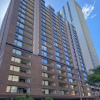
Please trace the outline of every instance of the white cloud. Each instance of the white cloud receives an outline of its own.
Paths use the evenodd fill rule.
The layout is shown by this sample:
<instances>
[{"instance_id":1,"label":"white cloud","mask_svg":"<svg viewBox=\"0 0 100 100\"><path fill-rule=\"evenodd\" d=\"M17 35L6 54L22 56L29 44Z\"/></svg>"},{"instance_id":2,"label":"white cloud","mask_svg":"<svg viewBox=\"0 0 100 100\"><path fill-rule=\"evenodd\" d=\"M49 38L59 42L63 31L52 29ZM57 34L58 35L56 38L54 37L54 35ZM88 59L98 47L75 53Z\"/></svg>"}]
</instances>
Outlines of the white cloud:
<instances>
[{"instance_id":1,"label":"white cloud","mask_svg":"<svg viewBox=\"0 0 100 100\"><path fill-rule=\"evenodd\" d=\"M97 16L95 13L94 15L93 15L89 18L93 18Z\"/></svg>"},{"instance_id":2,"label":"white cloud","mask_svg":"<svg viewBox=\"0 0 100 100\"><path fill-rule=\"evenodd\" d=\"M94 9L95 5L95 0L94 0L94 4L93 5L89 4L91 5L85 4L85 5L82 9L82 11L84 15L85 19L88 19L90 15Z\"/></svg>"}]
</instances>

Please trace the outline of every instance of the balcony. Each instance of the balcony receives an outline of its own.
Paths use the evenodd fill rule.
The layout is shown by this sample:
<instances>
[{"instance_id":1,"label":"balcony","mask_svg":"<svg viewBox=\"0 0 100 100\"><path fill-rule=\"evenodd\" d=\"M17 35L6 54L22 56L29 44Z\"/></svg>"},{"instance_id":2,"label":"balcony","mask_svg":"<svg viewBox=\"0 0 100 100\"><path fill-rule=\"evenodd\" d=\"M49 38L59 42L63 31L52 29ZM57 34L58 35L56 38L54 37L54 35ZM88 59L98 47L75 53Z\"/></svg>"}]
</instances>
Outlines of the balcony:
<instances>
[{"instance_id":1,"label":"balcony","mask_svg":"<svg viewBox=\"0 0 100 100\"><path fill-rule=\"evenodd\" d=\"M49 43L42 40L42 44L50 48L53 46Z\"/></svg>"},{"instance_id":2,"label":"balcony","mask_svg":"<svg viewBox=\"0 0 100 100\"><path fill-rule=\"evenodd\" d=\"M30 78L25 77L21 76L19 76L19 82L24 83L30 83Z\"/></svg>"},{"instance_id":3,"label":"balcony","mask_svg":"<svg viewBox=\"0 0 100 100\"><path fill-rule=\"evenodd\" d=\"M55 79L55 75L53 74L46 73L42 73L42 77L53 79Z\"/></svg>"},{"instance_id":4,"label":"balcony","mask_svg":"<svg viewBox=\"0 0 100 100\"><path fill-rule=\"evenodd\" d=\"M49 65L54 65L53 61L49 60L45 59L47 60L43 59L42 58L42 62Z\"/></svg>"},{"instance_id":5,"label":"balcony","mask_svg":"<svg viewBox=\"0 0 100 100\"><path fill-rule=\"evenodd\" d=\"M6 92L9 93L17 93L24 94L22 93L26 94L29 94L30 92L30 88L29 87L19 86L7 86Z\"/></svg>"},{"instance_id":6,"label":"balcony","mask_svg":"<svg viewBox=\"0 0 100 100\"><path fill-rule=\"evenodd\" d=\"M14 44L17 46L21 47L27 50L31 50L31 46L27 44L17 40L14 40Z\"/></svg>"},{"instance_id":7,"label":"balcony","mask_svg":"<svg viewBox=\"0 0 100 100\"><path fill-rule=\"evenodd\" d=\"M67 78L62 76L58 76L58 80L63 81L67 81Z\"/></svg>"},{"instance_id":8,"label":"balcony","mask_svg":"<svg viewBox=\"0 0 100 100\"><path fill-rule=\"evenodd\" d=\"M57 70L58 75L59 74L66 75L66 72L62 70Z\"/></svg>"},{"instance_id":9,"label":"balcony","mask_svg":"<svg viewBox=\"0 0 100 100\"><path fill-rule=\"evenodd\" d=\"M56 86L56 83L52 81L47 81L43 80L42 83L42 85L49 86Z\"/></svg>"},{"instance_id":10,"label":"balcony","mask_svg":"<svg viewBox=\"0 0 100 100\"><path fill-rule=\"evenodd\" d=\"M47 71L54 72L54 68L48 66L42 65L42 69Z\"/></svg>"},{"instance_id":11,"label":"balcony","mask_svg":"<svg viewBox=\"0 0 100 100\"><path fill-rule=\"evenodd\" d=\"M13 57L12 56L11 61L22 64L31 66L31 62L27 60L15 57Z\"/></svg>"},{"instance_id":12,"label":"balcony","mask_svg":"<svg viewBox=\"0 0 100 100\"><path fill-rule=\"evenodd\" d=\"M51 49L48 47L42 45L42 47L41 45L42 50L48 51L46 52L52 53L52 49Z\"/></svg>"},{"instance_id":13,"label":"balcony","mask_svg":"<svg viewBox=\"0 0 100 100\"><path fill-rule=\"evenodd\" d=\"M69 91L66 91L60 90L60 94L63 95L69 95Z\"/></svg>"},{"instance_id":14,"label":"balcony","mask_svg":"<svg viewBox=\"0 0 100 100\"><path fill-rule=\"evenodd\" d=\"M43 94L50 95L56 95L56 90L52 89L43 89Z\"/></svg>"},{"instance_id":15,"label":"balcony","mask_svg":"<svg viewBox=\"0 0 100 100\"><path fill-rule=\"evenodd\" d=\"M59 87L64 88L68 88L68 85L64 83L59 83Z\"/></svg>"},{"instance_id":16,"label":"balcony","mask_svg":"<svg viewBox=\"0 0 100 100\"><path fill-rule=\"evenodd\" d=\"M14 65L10 65L10 71L13 71L22 73L31 74L31 70L27 68L15 66Z\"/></svg>"},{"instance_id":17,"label":"balcony","mask_svg":"<svg viewBox=\"0 0 100 100\"><path fill-rule=\"evenodd\" d=\"M53 58L53 55L44 51L42 51L42 55L46 57Z\"/></svg>"},{"instance_id":18,"label":"balcony","mask_svg":"<svg viewBox=\"0 0 100 100\"><path fill-rule=\"evenodd\" d=\"M13 53L14 53L18 55L25 56L23 57L31 58L31 54L27 53L27 52L16 49L13 49Z\"/></svg>"}]
</instances>

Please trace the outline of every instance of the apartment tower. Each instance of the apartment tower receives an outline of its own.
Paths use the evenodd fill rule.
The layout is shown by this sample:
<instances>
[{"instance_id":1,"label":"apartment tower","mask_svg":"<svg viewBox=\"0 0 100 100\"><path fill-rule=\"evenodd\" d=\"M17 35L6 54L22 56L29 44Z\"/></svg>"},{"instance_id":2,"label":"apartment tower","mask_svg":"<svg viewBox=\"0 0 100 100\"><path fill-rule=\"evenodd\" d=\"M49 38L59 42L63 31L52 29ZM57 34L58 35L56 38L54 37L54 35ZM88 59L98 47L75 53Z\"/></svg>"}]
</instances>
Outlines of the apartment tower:
<instances>
[{"instance_id":1,"label":"apartment tower","mask_svg":"<svg viewBox=\"0 0 100 100\"><path fill-rule=\"evenodd\" d=\"M20 96L25 94L29 94L33 98L41 100L42 98L49 97L49 96L55 99L59 99L63 100L68 99L82 99L84 100L88 98L88 100L93 98L92 93L90 88L85 82L87 79L87 74L86 67L84 62L84 58L82 55L81 49L77 35L77 34L76 30L74 26L68 22L62 20L62 16L59 13L55 14L55 11L51 6L45 7L45 1L43 0L11 0L3 21L0 32L0 98L5 98L3 99L10 98Z\"/></svg>"},{"instance_id":2,"label":"apartment tower","mask_svg":"<svg viewBox=\"0 0 100 100\"><path fill-rule=\"evenodd\" d=\"M63 7L61 13L64 19L64 20L69 21L69 23L73 24L76 28L77 33L79 41L80 47L81 47L83 56L87 71L91 68L96 67L99 65L100 65L99 59L96 52L91 36L87 25L86 21L82 12L82 10L80 6L79 6L75 0L69 0Z\"/></svg>"}]
</instances>

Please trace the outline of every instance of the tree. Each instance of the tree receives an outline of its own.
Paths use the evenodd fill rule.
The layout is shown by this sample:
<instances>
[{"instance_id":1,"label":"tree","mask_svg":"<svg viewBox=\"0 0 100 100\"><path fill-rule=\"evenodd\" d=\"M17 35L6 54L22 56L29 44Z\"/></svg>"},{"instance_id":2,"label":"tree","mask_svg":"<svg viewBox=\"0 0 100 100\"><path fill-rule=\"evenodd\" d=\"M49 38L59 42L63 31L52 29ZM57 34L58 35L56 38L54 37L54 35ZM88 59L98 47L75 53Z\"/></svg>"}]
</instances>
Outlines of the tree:
<instances>
[{"instance_id":1,"label":"tree","mask_svg":"<svg viewBox=\"0 0 100 100\"><path fill-rule=\"evenodd\" d=\"M97 84L95 83L100 83L100 66L97 67L93 69L90 69L90 74L88 75L86 83L88 83L90 85Z\"/></svg>"},{"instance_id":2,"label":"tree","mask_svg":"<svg viewBox=\"0 0 100 100\"><path fill-rule=\"evenodd\" d=\"M45 99L40 99L43 100L54 100L50 97L46 97Z\"/></svg>"},{"instance_id":3,"label":"tree","mask_svg":"<svg viewBox=\"0 0 100 100\"><path fill-rule=\"evenodd\" d=\"M24 95L26 96L16 97L15 99L13 98L10 100L34 100L34 99L29 97L29 95Z\"/></svg>"}]
</instances>

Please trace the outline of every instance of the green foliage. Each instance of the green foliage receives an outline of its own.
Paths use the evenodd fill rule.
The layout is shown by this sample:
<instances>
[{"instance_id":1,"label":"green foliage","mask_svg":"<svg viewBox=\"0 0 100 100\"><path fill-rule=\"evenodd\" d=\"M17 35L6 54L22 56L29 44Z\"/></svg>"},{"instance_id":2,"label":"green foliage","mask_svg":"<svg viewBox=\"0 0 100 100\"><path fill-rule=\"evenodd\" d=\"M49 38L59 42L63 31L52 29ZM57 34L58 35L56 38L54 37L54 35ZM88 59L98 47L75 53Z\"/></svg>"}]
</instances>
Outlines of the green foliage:
<instances>
[{"instance_id":1,"label":"green foliage","mask_svg":"<svg viewBox=\"0 0 100 100\"><path fill-rule=\"evenodd\" d=\"M90 84L91 85L95 84L96 83L100 83L100 66L97 67L93 69L90 69L90 73L93 73L91 74L88 75L86 83Z\"/></svg>"},{"instance_id":2,"label":"green foliage","mask_svg":"<svg viewBox=\"0 0 100 100\"><path fill-rule=\"evenodd\" d=\"M45 100L54 100L50 97L46 97Z\"/></svg>"},{"instance_id":3,"label":"green foliage","mask_svg":"<svg viewBox=\"0 0 100 100\"><path fill-rule=\"evenodd\" d=\"M29 97L29 95L24 95L26 96L17 97L14 99L12 98L11 100L34 100L34 99Z\"/></svg>"}]
</instances>

